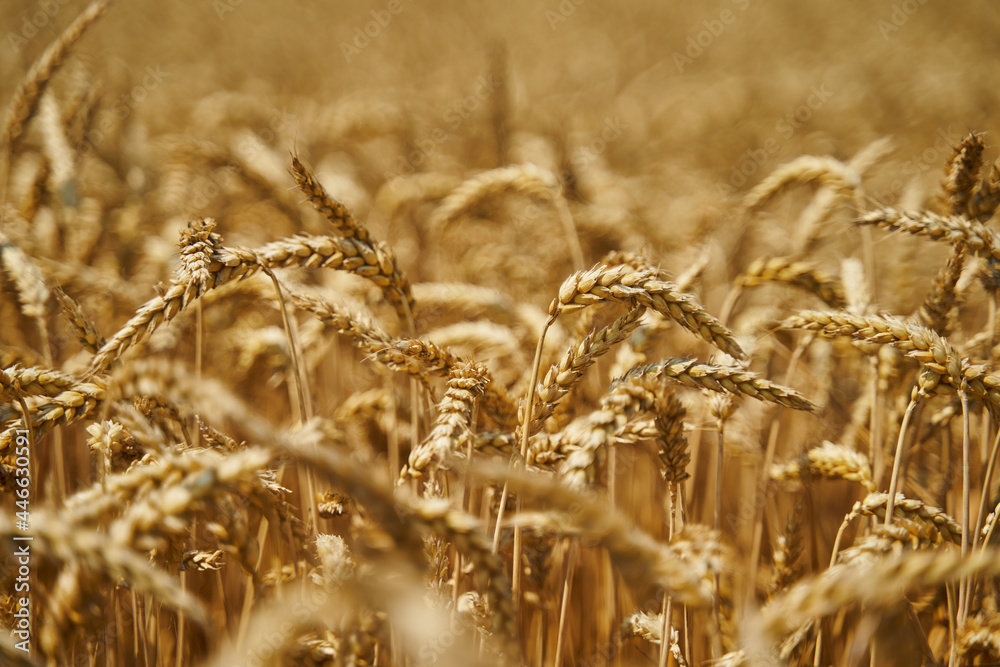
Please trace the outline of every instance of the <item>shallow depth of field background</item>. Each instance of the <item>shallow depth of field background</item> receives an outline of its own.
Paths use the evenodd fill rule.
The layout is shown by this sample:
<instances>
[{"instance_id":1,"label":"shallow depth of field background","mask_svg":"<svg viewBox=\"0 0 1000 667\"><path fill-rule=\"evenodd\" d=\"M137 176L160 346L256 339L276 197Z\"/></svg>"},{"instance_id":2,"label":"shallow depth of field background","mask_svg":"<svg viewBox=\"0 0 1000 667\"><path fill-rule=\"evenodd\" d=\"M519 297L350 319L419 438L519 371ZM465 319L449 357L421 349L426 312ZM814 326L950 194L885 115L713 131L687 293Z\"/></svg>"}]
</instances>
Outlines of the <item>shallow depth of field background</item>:
<instances>
[{"instance_id":1,"label":"shallow depth of field background","mask_svg":"<svg viewBox=\"0 0 1000 667\"><path fill-rule=\"evenodd\" d=\"M846 158L874 139L889 136L898 148L867 190L879 201L897 202L914 180L926 188L937 183L942 162L967 131L995 131L997 14L987 3L972 3L958 19L944 3L910 1L884 5L856 2L804 6L789 2L659 3L539 2L485 3L400 1L391 14L388 3L276 3L207 1L194 3L118 4L87 36L66 68L99 85L112 132L89 137L99 155L115 154L127 132L148 142L166 133L213 140L231 122L245 123L279 155L321 144L330 161L316 165L320 174L344 182L327 188L366 215L377 187L412 163L417 170L453 173L496 166L489 124L494 92L487 84L496 53L506 54L509 163L531 161L560 172L554 141L564 141L567 156L590 171L589 199L626 208L644 237L648 253L673 268L680 251L720 223L732 195L742 193L778 165L804 153ZM0 63L0 89L9 94L30 63L78 12L79 4L6 2L0 9L0 20L8 30ZM401 164L400 135L405 135L418 152ZM420 263L400 248L405 266L420 281ZM140 144L124 141L138 160L149 157ZM793 221L778 215L776 223L787 228Z\"/></svg>"},{"instance_id":2,"label":"shallow depth of field background","mask_svg":"<svg viewBox=\"0 0 1000 667\"><path fill-rule=\"evenodd\" d=\"M172 146L182 139L209 142L241 156L294 202L304 201L287 172L292 152L311 165L326 188L392 247L411 283L460 281L502 289L512 300L546 308L574 267L558 222L547 208L514 203L486 208L439 234L423 225L446 192L418 207L388 206L385 185L397 176L438 173L452 188L479 171L529 161L558 175L572 200L586 267L613 249L635 251L678 275L704 250L712 257L696 296L717 315L733 279L756 258L789 254L799 215L814 193L809 187L788 192L748 223L738 205L741 197L776 167L801 155L829 155L845 161L876 139L888 137L895 148L863 182L866 203L920 208L936 191L951 150L971 131L985 133L987 165L1000 153L1000 14L991 3L895 2L677 2L521 1L266 2L262 0L143 3L118 0L72 51L51 87L68 98L84 87L98 87L99 101L82 146L101 160L81 170L79 192L129 214L108 219L113 227L87 261L136 293L132 305L101 296L98 286L75 294L101 318L104 335L111 335L175 267L177 233L194 217L215 217L227 245L258 246L301 230L323 229L305 205L302 221L226 172L222 164L192 160L194 175L178 193L165 186L174 169ZM291 425L293 409L284 363L275 350L247 351L238 338L253 327L282 327L274 310L207 313L205 376L220 380L276 426ZM4 1L0 6L0 99L8 100L29 66L83 8L82 3ZM949 252L922 239L875 232L877 310L908 315L918 308ZM749 547L751 528L743 519L741 499L751 493L766 433L752 405L745 419L735 419L726 473L724 541L738 551ZM611 641L617 612L581 575L576 580L565 664L606 664L598 645ZM330 415L356 389L382 382L368 361L345 343L314 363L313 388L317 413ZM653 535L664 536L662 485L648 461L623 453L623 468L636 476L617 479L616 502ZM777 452L782 461L842 431L865 378L843 377L824 417L788 428ZM861 496L847 482L832 482L812 496L822 521L805 569L823 569L840 519ZM833 274L847 257L860 257L860 239L847 206L831 215L809 260ZM756 318L819 306L794 291L767 289L745 294L730 323L751 330ZM63 435L70 492L93 482L85 431L79 426ZM169 324L175 338L160 342L148 355L190 361L194 358L194 319ZM507 368L494 359L490 371L512 386L530 364L534 341L521 341ZM656 650L631 639L611 664L655 664ZM688 481L692 521L711 524L712 508L705 488ZM30 324L0 328L4 346L34 348ZM692 447L715 445L709 416L693 411ZM682 331L670 355L708 358L707 347ZM57 362L66 362L79 350L71 334L57 330L51 347ZM785 364L756 357L752 368L781 383ZM690 473L712 485L710 454L695 454ZM787 518L797 498L778 494L768 518ZM983 326L982 291L964 318L973 333ZM602 558L594 549L583 556L578 572L605 572ZM355 290L387 321L395 320L368 290ZM609 379L602 375L585 382L589 398L598 397ZM222 423L238 441L247 437L238 422ZM191 646L186 657L202 659L213 646ZM367 434L375 450L384 449L384 434ZM16 299L8 298L4 313L17 321ZM765 545L783 526L770 525L765 537ZM812 377L793 385L809 394ZM238 575L225 583L237 595ZM223 612L235 624L237 605Z\"/></svg>"}]
</instances>

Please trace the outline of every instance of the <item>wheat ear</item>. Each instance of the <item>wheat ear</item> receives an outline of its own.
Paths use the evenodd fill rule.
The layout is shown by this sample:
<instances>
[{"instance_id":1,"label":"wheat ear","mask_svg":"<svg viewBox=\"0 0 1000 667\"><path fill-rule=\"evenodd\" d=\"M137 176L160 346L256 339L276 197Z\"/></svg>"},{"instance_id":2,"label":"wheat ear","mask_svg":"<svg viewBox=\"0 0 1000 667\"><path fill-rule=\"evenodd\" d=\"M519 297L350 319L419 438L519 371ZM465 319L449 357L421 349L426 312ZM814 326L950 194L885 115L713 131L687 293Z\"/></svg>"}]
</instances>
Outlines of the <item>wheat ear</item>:
<instances>
[{"instance_id":1,"label":"wheat ear","mask_svg":"<svg viewBox=\"0 0 1000 667\"><path fill-rule=\"evenodd\" d=\"M638 325L645 308L639 307L631 310L607 326L587 336L579 343L568 350L559 364L552 365L536 390L537 403L534 403L531 417L528 427L529 434L535 434L553 413L558 402L580 381L586 370L596 362L599 357L607 353L617 344L627 339Z\"/></svg>"},{"instance_id":2,"label":"wheat ear","mask_svg":"<svg viewBox=\"0 0 1000 667\"><path fill-rule=\"evenodd\" d=\"M845 446L826 441L822 445L810 449L798 459L783 465L773 465L769 474L772 480L788 480L808 478L844 479L858 481L870 492L876 490L867 456Z\"/></svg>"},{"instance_id":3,"label":"wheat ear","mask_svg":"<svg viewBox=\"0 0 1000 667\"><path fill-rule=\"evenodd\" d=\"M481 173L465 181L446 198L432 218L431 223L438 231L479 204L508 192L512 192L550 202L559 216L575 267L580 270L584 265L584 257L575 225L559 181L554 174L531 163L502 167Z\"/></svg>"},{"instance_id":4,"label":"wheat ear","mask_svg":"<svg viewBox=\"0 0 1000 667\"><path fill-rule=\"evenodd\" d=\"M624 379L635 377L666 377L691 388L706 389L739 397L745 396L799 410L812 411L816 408L811 402L794 390L774 383L741 368L711 365L687 359L668 359L660 362L634 368L627 373Z\"/></svg>"},{"instance_id":5,"label":"wheat ear","mask_svg":"<svg viewBox=\"0 0 1000 667\"><path fill-rule=\"evenodd\" d=\"M438 415L434 426L426 439L411 451L407 465L402 472L401 479L420 477L431 464L442 465L457 453L461 438L471 436L470 423L476 398L484 392L489 382L489 377L483 365L467 362L463 362L454 365L450 370L445 395L437 407Z\"/></svg>"},{"instance_id":6,"label":"wheat ear","mask_svg":"<svg viewBox=\"0 0 1000 667\"><path fill-rule=\"evenodd\" d=\"M14 93L5 118L3 140L9 160L24 129L25 122L36 112L42 96L55 72L68 52L87 30L110 7L110 0L97 0L89 5L59 36L33 65Z\"/></svg>"},{"instance_id":7,"label":"wheat ear","mask_svg":"<svg viewBox=\"0 0 1000 667\"><path fill-rule=\"evenodd\" d=\"M415 308L409 281L399 267L394 252L386 245L375 241L366 227L357 221L351 212L344 205L332 198L311 172L297 157L293 157L292 171L299 189L306 195L313 207L331 223L339 235L354 242L363 255L377 257L380 272L385 278L385 284L380 284L386 297L396 310L401 320L406 323L411 335L415 334L414 314Z\"/></svg>"},{"instance_id":8,"label":"wheat ear","mask_svg":"<svg viewBox=\"0 0 1000 667\"><path fill-rule=\"evenodd\" d=\"M939 204L942 210L953 215L963 215L968 211L969 206L982 164L985 144L981 135L970 132L958 145L949 159L941 185L942 189Z\"/></svg>"},{"instance_id":9,"label":"wheat ear","mask_svg":"<svg viewBox=\"0 0 1000 667\"><path fill-rule=\"evenodd\" d=\"M759 209L777 194L792 185L815 183L828 187L850 198L860 185L860 178L857 172L842 162L831 157L801 156L775 170L748 193L744 199L744 205L751 211Z\"/></svg>"},{"instance_id":10,"label":"wheat ear","mask_svg":"<svg viewBox=\"0 0 1000 667\"><path fill-rule=\"evenodd\" d=\"M846 308L846 299L843 287L839 280L794 257L778 257L756 260L736 282L743 287L750 287L772 282L780 282L798 287L817 296L832 308L839 309Z\"/></svg>"},{"instance_id":11,"label":"wheat ear","mask_svg":"<svg viewBox=\"0 0 1000 667\"><path fill-rule=\"evenodd\" d=\"M652 270L637 270L628 265L605 266L598 265L589 270L575 273L563 282L558 297L550 304L549 313L554 317L563 312L569 312L603 301L624 301L639 304L666 316L721 350L738 359L747 357L736 341L734 334L689 295L679 290L673 283L656 279L657 273Z\"/></svg>"},{"instance_id":12,"label":"wheat ear","mask_svg":"<svg viewBox=\"0 0 1000 667\"><path fill-rule=\"evenodd\" d=\"M992 163L988 176L978 183L968 202L966 213L970 218L985 222L991 218L1000 204L1000 157Z\"/></svg>"},{"instance_id":13,"label":"wheat ear","mask_svg":"<svg viewBox=\"0 0 1000 667\"><path fill-rule=\"evenodd\" d=\"M856 223L860 225L874 225L892 231L900 231L914 235L923 236L950 244L962 243L973 253L982 257L1000 260L1000 247L994 234L981 223L957 216L943 216L927 211L902 211L892 208L882 208L864 215Z\"/></svg>"}]
</instances>

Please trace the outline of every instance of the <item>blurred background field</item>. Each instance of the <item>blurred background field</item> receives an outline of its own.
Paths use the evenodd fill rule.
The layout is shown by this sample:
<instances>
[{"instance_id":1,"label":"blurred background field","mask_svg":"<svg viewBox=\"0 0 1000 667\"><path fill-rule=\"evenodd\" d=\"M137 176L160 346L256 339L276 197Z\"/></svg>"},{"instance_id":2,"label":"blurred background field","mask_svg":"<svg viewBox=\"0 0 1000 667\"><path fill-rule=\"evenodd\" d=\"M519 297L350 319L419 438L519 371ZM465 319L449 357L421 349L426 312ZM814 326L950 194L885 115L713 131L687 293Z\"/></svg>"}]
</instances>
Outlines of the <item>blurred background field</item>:
<instances>
[{"instance_id":1,"label":"blurred background field","mask_svg":"<svg viewBox=\"0 0 1000 667\"><path fill-rule=\"evenodd\" d=\"M638 253L675 278L705 258L706 264L691 288L710 313L720 314L737 277L759 258L797 254L802 240L801 216L816 190L793 188L752 216L740 205L746 193L780 165L807 154L845 161L882 138L892 149L866 173L857 199L836 202L809 244L808 262L839 276L845 259L862 257L857 208L925 208L938 193L945 164L969 132L983 133L986 165L1000 153L1000 13L991 3L869 2L808 3L737 0L697 3L587 0L288 2L245 0L146 3L117 1L72 50L49 88L64 115L62 140L32 121L12 161L7 198L20 217L5 221L5 233L36 260L47 287L59 285L82 303L109 337L172 275L178 263L177 236L193 219L214 217L227 246L257 246L301 232L329 233L288 174L292 153L311 167L327 190L390 246L410 283L456 283L500 289L511 304L545 310L567 276L616 250ZM240 441L262 433L248 414L287 429L298 415L283 324L265 286L207 296L204 325L187 311L114 371L115 401L161 393L177 404L188 428L197 412ZM386 379L370 358L297 314L311 347L303 363L317 414L329 417L366 389L387 391L390 400L349 437L393 479L409 445L434 423L429 394L417 401L407 378ZM621 622L639 603L610 572L604 553L590 545L578 563L563 664L656 664L656 649L617 636ZM744 567L752 562L753 516L767 522L760 568L771 568L771 547L805 494L777 492L747 514L742 501L754 494L772 414L750 403L731 420L722 513L733 519L722 538ZM868 361L852 349L819 344L804 356L802 375L791 382L827 410L815 422L797 415L784 422L776 457L784 461L849 430L860 452L870 444L851 407L870 384ZM948 256L948 247L882 231L874 233L873 310L906 315L916 312ZM0 99L9 100L32 64L86 5L79 2L5 0L0 6ZM435 218L447 196L479 172L528 162L550 172L572 213L583 262L581 267L550 198L513 195L491 198L446 224ZM783 383L793 338L772 336L767 323L819 302L798 292L771 287L745 293L728 322L751 349L751 369ZM79 372L89 360L50 298L43 314L53 336L45 342L7 278L0 341L14 360ZM664 483L643 452L620 452L618 481L601 478L613 504L655 537L666 539ZM539 537L536 558L556 553L529 585L536 606L522 618L521 631L528 661L552 662L566 552ZM714 417L697 393L687 392L694 479L681 485L694 523L712 524ZM59 433L60 456L40 459L40 502L81 490L99 477L82 423ZM516 404L527 384L538 322L524 316L506 345L455 343L463 355L482 359ZM835 482L809 500L813 531L802 558L805 571L822 571L842 516L860 496L857 485ZM330 271L295 284L356 300L399 336L404 328L374 288ZM241 572L231 571L199 590L231 637L246 619ZM554 417L549 432L594 408L607 390L611 362L604 361ZM887 377L883 441L892 444L913 377ZM718 358L704 343L675 327L649 357ZM178 652L167 640L149 664L198 664L218 647L192 634ZM990 313L986 292L972 279L955 329L969 339ZM101 648L68 641L59 656L98 656L132 665L127 633ZM556 362L567 345L611 320L604 311L599 318L570 320L541 368ZM695 664L719 654L715 631L697 627L688 650ZM415 320L419 336L464 319L431 308ZM235 407L170 375L218 382L242 401ZM273 545L262 563L287 567L310 546ZM305 518L311 502L302 476L288 481L290 501ZM940 654L943 623L929 612L922 620ZM496 497L456 500L490 518ZM855 633L828 651L839 665ZM178 362L180 371L144 371L160 361ZM740 575L759 585L765 574L744 570ZM324 522L325 530L349 532L345 524ZM976 447L984 463L986 428ZM124 592L102 591L125 606Z\"/></svg>"}]
</instances>

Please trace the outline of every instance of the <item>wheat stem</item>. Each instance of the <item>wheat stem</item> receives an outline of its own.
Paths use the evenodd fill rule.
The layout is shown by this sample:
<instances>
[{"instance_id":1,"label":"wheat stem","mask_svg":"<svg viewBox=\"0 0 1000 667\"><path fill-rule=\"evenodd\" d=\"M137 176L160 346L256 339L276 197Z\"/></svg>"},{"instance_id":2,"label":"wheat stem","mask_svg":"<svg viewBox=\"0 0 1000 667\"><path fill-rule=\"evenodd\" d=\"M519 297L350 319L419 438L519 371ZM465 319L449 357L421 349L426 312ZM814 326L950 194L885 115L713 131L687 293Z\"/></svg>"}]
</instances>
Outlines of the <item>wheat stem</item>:
<instances>
[{"instance_id":1,"label":"wheat stem","mask_svg":"<svg viewBox=\"0 0 1000 667\"><path fill-rule=\"evenodd\" d=\"M922 388L916 387L904 413L896 446L889 488L885 520L883 525L890 526L892 520L895 500L903 456L907 429L911 418L919 402L924 396Z\"/></svg>"}]
</instances>

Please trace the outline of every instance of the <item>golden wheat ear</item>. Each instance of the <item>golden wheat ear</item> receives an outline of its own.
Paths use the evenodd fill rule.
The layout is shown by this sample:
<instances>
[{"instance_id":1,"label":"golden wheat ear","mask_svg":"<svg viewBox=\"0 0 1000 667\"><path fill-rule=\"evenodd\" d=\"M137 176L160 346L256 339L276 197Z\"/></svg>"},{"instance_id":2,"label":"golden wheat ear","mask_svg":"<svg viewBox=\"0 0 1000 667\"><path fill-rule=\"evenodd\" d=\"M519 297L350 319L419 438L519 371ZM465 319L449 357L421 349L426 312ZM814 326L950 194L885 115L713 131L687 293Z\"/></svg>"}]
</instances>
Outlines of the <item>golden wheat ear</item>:
<instances>
[{"instance_id":1,"label":"golden wheat ear","mask_svg":"<svg viewBox=\"0 0 1000 667\"><path fill-rule=\"evenodd\" d=\"M985 145L982 134L970 133L958 145L949 159L945 169L945 175L941 183L941 192L936 203L942 212L953 215L963 215L967 213L974 190L977 185L982 164Z\"/></svg>"},{"instance_id":2,"label":"golden wheat ear","mask_svg":"<svg viewBox=\"0 0 1000 667\"><path fill-rule=\"evenodd\" d=\"M415 334L414 312L415 308L410 282L400 268L394 252L387 244L376 242L367 228L357 220L347 207L332 197L312 173L297 157L293 157L292 173L300 190L306 195L311 205L329 221L338 235L355 246L370 268L358 272L367 277L380 276L377 281L386 297L395 309L411 334Z\"/></svg>"},{"instance_id":3,"label":"golden wheat ear","mask_svg":"<svg viewBox=\"0 0 1000 667\"><path fill-rule=\"evenodd\" d=\"M2 169L0 176L5 178L11 161L26 124L37 111L42 97L56 71L69 51L95 22L104 14L111 4L109 0L95 0L66 28L33 65L17 88L8 107L4 121L2 138L6 168Z\"/></svg>"}]
</instances>

